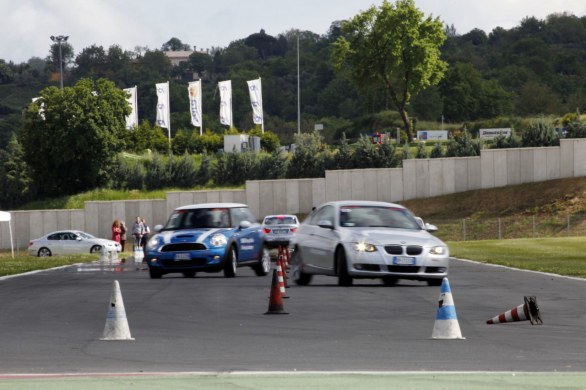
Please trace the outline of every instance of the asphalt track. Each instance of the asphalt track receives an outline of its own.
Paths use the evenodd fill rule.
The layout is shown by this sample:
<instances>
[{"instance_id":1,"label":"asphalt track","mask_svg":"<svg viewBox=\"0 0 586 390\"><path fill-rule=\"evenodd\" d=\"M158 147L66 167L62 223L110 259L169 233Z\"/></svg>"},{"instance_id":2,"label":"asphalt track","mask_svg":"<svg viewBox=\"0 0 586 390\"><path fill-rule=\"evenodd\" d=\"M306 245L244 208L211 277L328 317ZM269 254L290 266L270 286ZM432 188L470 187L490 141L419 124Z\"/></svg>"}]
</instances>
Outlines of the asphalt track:
<instances>
[{"instance_id":1,"label":"asphalt track","mask_svg":"<svg viewBox=\"0 0 586 390\"><path fill-rule=\"evenodd\" d=\"M289 315L266 315L271 277L256 277L250 269L239 269L240 276L228 280L217 274L200 274L194 280L171 275L155 281L133 264L120 265L96 264L69 267L0 280L0 388L102 388L106 386L118 388L247 388L256 389L369 388L501 388L586 388L586 281L453 260L449 278L459 322L465 340L431 340L440 289L417 282L402 282L394 287L385 287L378 281L357 281L352 288L337 287L333 278L318 278L308 287L289 286L284 304ZM119 281L130 328L135 341L101 341L114 279ZM537 296L544 324L532 326L528 321L487 326L486 320L522 303L525 295Z\"/></svg>"}]
</instances>

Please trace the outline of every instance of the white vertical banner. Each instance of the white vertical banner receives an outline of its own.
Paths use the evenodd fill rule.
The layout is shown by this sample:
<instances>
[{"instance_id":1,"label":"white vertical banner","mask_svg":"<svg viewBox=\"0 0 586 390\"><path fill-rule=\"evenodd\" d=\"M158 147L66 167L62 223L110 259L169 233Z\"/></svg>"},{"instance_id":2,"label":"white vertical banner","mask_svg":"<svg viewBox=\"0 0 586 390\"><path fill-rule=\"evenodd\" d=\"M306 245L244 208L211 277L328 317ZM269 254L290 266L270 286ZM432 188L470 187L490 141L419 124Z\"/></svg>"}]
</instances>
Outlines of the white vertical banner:
<instances>
[{"instance_id":1,"label":"white vertical banner","mask_svg":"<svg viewBox=\"0 0 586 390\"><path fill-rule=\"evenodd\" d=\"M39 107L38 113L41 117L44 121L45 119L45 115L44 113L45 109L45 105L43 101L41 101ZM39 97L32 98L32 100L33 103L42 98Z\"/></svg>"},{"instance_id":2,"label":"white vertical banner","mask_svg":"<svg viewBox=\"0 0 586 390\"><path fill-rule=\"evenodd\" d=\"M261 79L247 81L253 113L253 122L256 124L261 124L263 133L264 133L263 107L262 102L262 90Z\"/></svg>"},{"instance_id":3,"label":"white vertical banner","mask_svg":"<svg viewBox=\"0 0 586 390\"><path fill-rule=\"evenodd\" d=\"M220 120L221 124L226 125L232 128L232 89L231 82L232 81L228 80L217 83L220 91Z\"/></svg>"},{"instance_id":4,"label":"white vertical banner","mask_svg":"<svg viewBox=\"0 0 586 390\"><path fill-rule=\"evenodd\" d=\"M127 101L131 108L131 112L129 116L126 117L126 128L130 130L137 126L138 126L137 98L137 86L130 88L123 89L128 94Z\"/></svg>"},{"instance_id":5,"label":"white vertical banner","mask_svg":"<svg viewBox=\"0 0 586 390\"><path fill-rule=\"evenodd\" d=\"M194 127L200 127L200 135L202 135L203 128L202 111L202 92L201 79L196 81L188 83L188 93L190 106L191 122Z\"/></svg>"},{"instance_id":6,"label":"white vertical banner","mask_svg":"<svg viewBox=\"0 0 586 390\"><path fill-rule=\"evenodd\" d=\"M169 94L169 82L163 83L156 83L157 98L158 97L156 121L157 126L168 129L169 140L170 142L170 134L171 130L170 125L170 117Z\"/></svg>"}]
</instances>

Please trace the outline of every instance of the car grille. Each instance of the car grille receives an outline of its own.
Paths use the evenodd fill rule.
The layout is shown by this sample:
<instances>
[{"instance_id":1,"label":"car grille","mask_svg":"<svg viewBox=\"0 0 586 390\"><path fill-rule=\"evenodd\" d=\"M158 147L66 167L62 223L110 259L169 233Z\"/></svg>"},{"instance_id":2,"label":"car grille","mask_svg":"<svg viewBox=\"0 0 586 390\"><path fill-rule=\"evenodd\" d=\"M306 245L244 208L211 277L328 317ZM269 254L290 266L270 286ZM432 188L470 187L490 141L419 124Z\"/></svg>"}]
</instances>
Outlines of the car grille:
<instances>
[{"instance_id":1,"label":"car grille","mask_svg":"<svg viewBox=\"0 0 586 390\"><path fill-rule=\"evenodd\" d=\"M161 247L160 252L179 252L190 251L205 250L207 249L205 245L200 243L173 243L171 244L167 244Z\"/></svg>"},{"instance_id":2,"label":"car grille","mask_svg":"<svg viewBox=\"0 0 586 390\"><path fill-rule=\"evenodd\" d=\"M389 272L402 273L412 273L414 274L419 272L420 268L421 267L415 266L405 266L389 265L387 266Z\"/></svg>"},{"instance_id":3,"label":"car grille","mask_svg":"<svg viewBox=\"0 0 586 390\"><path fill-rule=\"evenodd\" d=\"M207 264L207 259L205 258L193 258L195 259L187 260L182 260L178 261L174 260L163 260L162 263L164 267L169 268L180 268L198 266L203 266Z\"/></svg>"},{"instance_id":4,"label":"car grille","mask_svg":"<svg viewBox=\"0 0 586 390\"><path fill-rule=\"evenodd\" d=\"M399 245L386 245L384 248L387 253L393 255L402 255L403 253L403 247ZM423 251L423 247L414 245L410 245L405 248L406 250L406 254L412 256L420 255Z\"/></svg>"}]
</instances>

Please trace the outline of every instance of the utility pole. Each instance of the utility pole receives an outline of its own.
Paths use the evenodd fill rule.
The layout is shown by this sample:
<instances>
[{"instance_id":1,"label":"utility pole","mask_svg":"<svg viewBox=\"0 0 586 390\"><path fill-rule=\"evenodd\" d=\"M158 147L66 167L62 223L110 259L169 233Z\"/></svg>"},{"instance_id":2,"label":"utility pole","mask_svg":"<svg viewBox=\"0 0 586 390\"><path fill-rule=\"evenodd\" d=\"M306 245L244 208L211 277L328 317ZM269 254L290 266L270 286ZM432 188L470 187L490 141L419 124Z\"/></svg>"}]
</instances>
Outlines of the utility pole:
<instances>
[{"instance_id":1,"label":"utility pole","mask_svg":"<svg viewBox=\"0 0 586 390\"><path fill-rule=\"evenodd\" d=\"M60 36L51 36L50 39L54 42L58 43L59 49L59 55L60 77L60 87L62 91L63 89L63 70L62 49L62 43L67 42L68 38L68 36L58 35Z\"/></svg>"}]
</instances>

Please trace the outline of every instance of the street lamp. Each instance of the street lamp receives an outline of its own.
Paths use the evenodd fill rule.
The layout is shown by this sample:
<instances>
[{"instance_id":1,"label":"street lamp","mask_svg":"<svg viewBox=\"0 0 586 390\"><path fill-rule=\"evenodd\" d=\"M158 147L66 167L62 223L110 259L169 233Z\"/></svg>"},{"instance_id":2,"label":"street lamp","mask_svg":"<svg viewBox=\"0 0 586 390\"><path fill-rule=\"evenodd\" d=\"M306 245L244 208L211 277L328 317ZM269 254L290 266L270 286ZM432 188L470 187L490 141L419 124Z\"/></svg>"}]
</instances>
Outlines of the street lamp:
<instances>
[{"instance_id":1,"label":"street lamp","mask_svg":"<svg viewBox=\"0 0 586 390\"><path fill-rule=\"evenodd\" d=\"M59 46L59 55L60 75L60 85L62 91L63 89L63 67L62 54L62 50L61 46L63 42L67 42L68 38L68 36L58 35L60 36L51 36L50 38L53 42L57 42Z\"/></svg>"}]
</instances>

